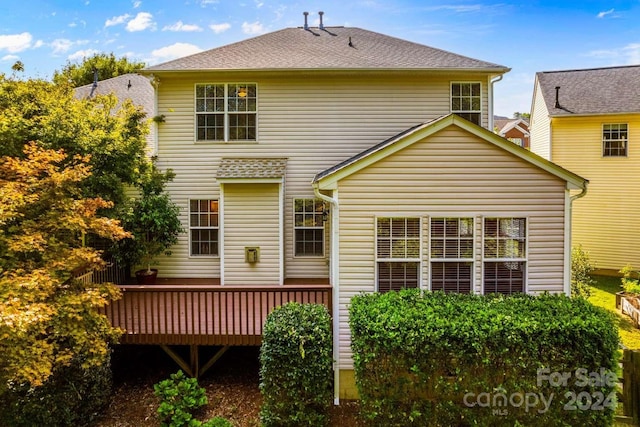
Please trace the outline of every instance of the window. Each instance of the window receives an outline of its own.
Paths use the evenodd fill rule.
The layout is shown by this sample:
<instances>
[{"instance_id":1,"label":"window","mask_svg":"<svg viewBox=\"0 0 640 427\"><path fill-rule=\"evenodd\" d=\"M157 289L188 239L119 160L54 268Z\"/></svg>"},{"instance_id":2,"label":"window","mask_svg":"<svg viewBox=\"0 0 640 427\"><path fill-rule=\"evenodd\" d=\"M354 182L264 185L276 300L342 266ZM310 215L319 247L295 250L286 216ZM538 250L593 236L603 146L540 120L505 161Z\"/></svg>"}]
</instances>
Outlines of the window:
<instances>
[{"instance_id":1,"label":"window","mask_svg":"<svg viewBox=\"0 0 640 427\"><path fill-rule=\"evenodd\" d=\"M218 249L219 217L217 200L190 200L189 208L190 221L189 225L190 239L190 255L195 256L216 256L219 254Z\"/></svg>"},{"instance_id":2,"label":"window","mask_svg":"<svg viewBox=\"0 0 640 427\"><path fill-rule=\"evenodd\" d=\"M294 256L324 256L324 219L325 207L323 201L319 199L294 199L294 229L295 235Z\"/></svg>"},{"instance_id":3,"label":"window","mask_svg":"<svg viewBox=\"0 0 640 427\"><path fill-rule=\"evenodd\" d=\"M484 293L497 293L510 294L525 291L526 243L526 218L485 218L484 225Z\"/></svg>"},{"instance_id":4,"label":"window","mask_svg":"<svg viewBox=\"0 0 640 427\"><path fill-rule=\"evenodd\" d=\"M602 138L603 142L603 157L623 157L627 156L628 136L628 124L603 124L603 134Z\"/></svg>"},{"instance_id":5,"label":"window","mask_svg":"<svg viewBox=\"0 0 640 427\"><path fill-rule=\"evenodd\" d=\"M257 101L257 89L255 84L197 84L195 88L196 112L196 140L201 141L256 141Z\"/></svg>"},{"instance_id":6,"label":"window","mask_svg":"<svg viewBox=\"0 0 640 427\"><path fill-rule=\"evenodd\" d=\"M420 218L378 218L376 227L377 275L378 292L384 292L409 288L417 288L419 284L420 246Z\"/></svg>"},{"instance_id":7,"label":"window","mask_svg":"<svg viewBox=\"0 0 640 427\"><path fill-rule=\"evenodd\" d=\"M451 111L459 116L476 124L481 126L481 83L451 83Z\"/></svg>"},{"instance_id":8,"label":"window","mask_svg":"<svg viewBox=\"0 0 640 427\"><path fill-rule=\"evenodd\" d=\"M430 229L431 291L440 290L446 292L471 293L473 259L474 223L473 218L432 218Z\"/></svg>"}]
</instances>

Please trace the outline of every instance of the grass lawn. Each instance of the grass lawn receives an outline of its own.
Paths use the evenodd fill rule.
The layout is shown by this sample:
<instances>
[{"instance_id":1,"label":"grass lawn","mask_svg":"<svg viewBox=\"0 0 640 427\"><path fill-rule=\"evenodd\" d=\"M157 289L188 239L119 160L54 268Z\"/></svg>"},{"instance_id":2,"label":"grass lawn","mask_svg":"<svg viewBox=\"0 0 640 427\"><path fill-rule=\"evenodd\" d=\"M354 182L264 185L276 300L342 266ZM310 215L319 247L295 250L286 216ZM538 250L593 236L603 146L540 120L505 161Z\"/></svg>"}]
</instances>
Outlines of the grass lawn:
<instances>
[{"instance_id":1,"label":"grass lawn","mask_svg":"<svg viewBox=\"0 0 640 427\"><path fill-rule=\"evenodd\" d=\"M618 328L622 343L627 347L631 349L640 349L640 329L636 328L628 316L623 315L615 308L615 293L621 290L620 278L604 276L593 276L596 281L595 286L591 288L591 296L588 300L595 305L600 306L616 314Z\"/></svg>"}]
</instances>

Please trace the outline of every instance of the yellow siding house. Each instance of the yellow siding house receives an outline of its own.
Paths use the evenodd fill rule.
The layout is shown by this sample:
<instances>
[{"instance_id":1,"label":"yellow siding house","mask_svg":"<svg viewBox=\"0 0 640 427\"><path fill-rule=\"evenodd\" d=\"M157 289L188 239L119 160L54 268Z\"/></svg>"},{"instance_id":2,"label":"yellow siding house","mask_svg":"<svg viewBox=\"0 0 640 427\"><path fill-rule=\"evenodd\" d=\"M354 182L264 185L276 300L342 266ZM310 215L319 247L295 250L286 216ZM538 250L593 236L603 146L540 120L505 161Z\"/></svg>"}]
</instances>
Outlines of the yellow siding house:
<instances>
[{"instance_id":1,"label":"yellow siding house","mask_svg":"<svg viewBox=\"0 0 640 427\"><path fill-rule=\"evenodd\" d=\"M541 156L585 177L590 181L588 195L574 206L572 228L574 244L581 244L599 269L617 271L628 263L640 268L640 65L592 69L544 72L536 73L531 120L531 150Z\"/></svg>"}]
</instances>

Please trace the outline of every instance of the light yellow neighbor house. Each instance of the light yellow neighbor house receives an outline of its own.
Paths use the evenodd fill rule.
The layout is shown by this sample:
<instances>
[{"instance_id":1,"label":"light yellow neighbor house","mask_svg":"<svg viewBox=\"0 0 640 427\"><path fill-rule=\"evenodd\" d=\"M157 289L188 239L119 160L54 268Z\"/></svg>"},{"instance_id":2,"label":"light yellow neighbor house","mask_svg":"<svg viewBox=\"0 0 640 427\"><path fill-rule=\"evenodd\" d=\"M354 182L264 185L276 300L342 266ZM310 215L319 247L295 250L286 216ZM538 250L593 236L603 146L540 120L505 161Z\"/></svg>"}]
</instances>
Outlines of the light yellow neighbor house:
<instances>
[{"instance_id":1,"label":"light yellow neighbor house","mask_svg":"<svg viewBox=\"0 0 640 427\"><path fill-rule=\"evenodd\" d=\"M531 115L531 151L589 179L589 195L574 206L572 231L574 244L581 244L599 269L618 270L627 264L640 267L640 65L604 68L545 72L536 73Z\"/></svg>"},{"instance_id":2,"label":"light yellow neighbor house","mask_svg":"<svg viewBox=\"0 0 640 427\"><path fill-rule=\"evenodd\" d=\"M351 297L361 292L386 291L411 287L451 292L508 293L570 292L570 219L573 199L586 191L586 180L492 133L493 84L508 68L358 28L337 27L289 28L144 69L156 86L157 114L166 116L158 125L155 152L160 168L172 168L177 176L168 188L174 201L181 207L185 233L159 267L161 276L172 278L216 278L220 288L288 287L292 284L328 283L332 291L336 398L353 396L353 378L347 308Z\"/></svg>"}]
</instances>

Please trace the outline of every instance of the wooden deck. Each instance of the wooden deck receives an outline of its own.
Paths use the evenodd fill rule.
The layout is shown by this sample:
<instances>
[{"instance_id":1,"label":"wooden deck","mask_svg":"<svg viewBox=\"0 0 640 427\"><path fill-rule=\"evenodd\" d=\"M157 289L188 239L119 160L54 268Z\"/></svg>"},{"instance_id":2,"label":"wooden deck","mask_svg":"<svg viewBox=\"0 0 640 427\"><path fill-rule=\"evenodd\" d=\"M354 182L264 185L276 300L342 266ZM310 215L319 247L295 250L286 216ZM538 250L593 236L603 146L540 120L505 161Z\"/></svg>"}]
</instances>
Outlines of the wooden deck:
<instances>
[{"instance_id":1,"label":"wooden deck","mask_svg":"<svg viewBox=\"0 0 640 427\"><path fill-rule=\"evenodd\" d=\"M261 344L263 325L268 314L275 308L288 302L313 303L324 304L331 313L332 301L332 289L325 279L306 279L289 280L282 286L220 286L216 279L158 279L157 284L144 286L131 284L119 285L123 292L123 297L107 306L104 311L113 326L124 330L120 343L125 344L187 345L237 346Z\"/></svg>"}]
</instances>

